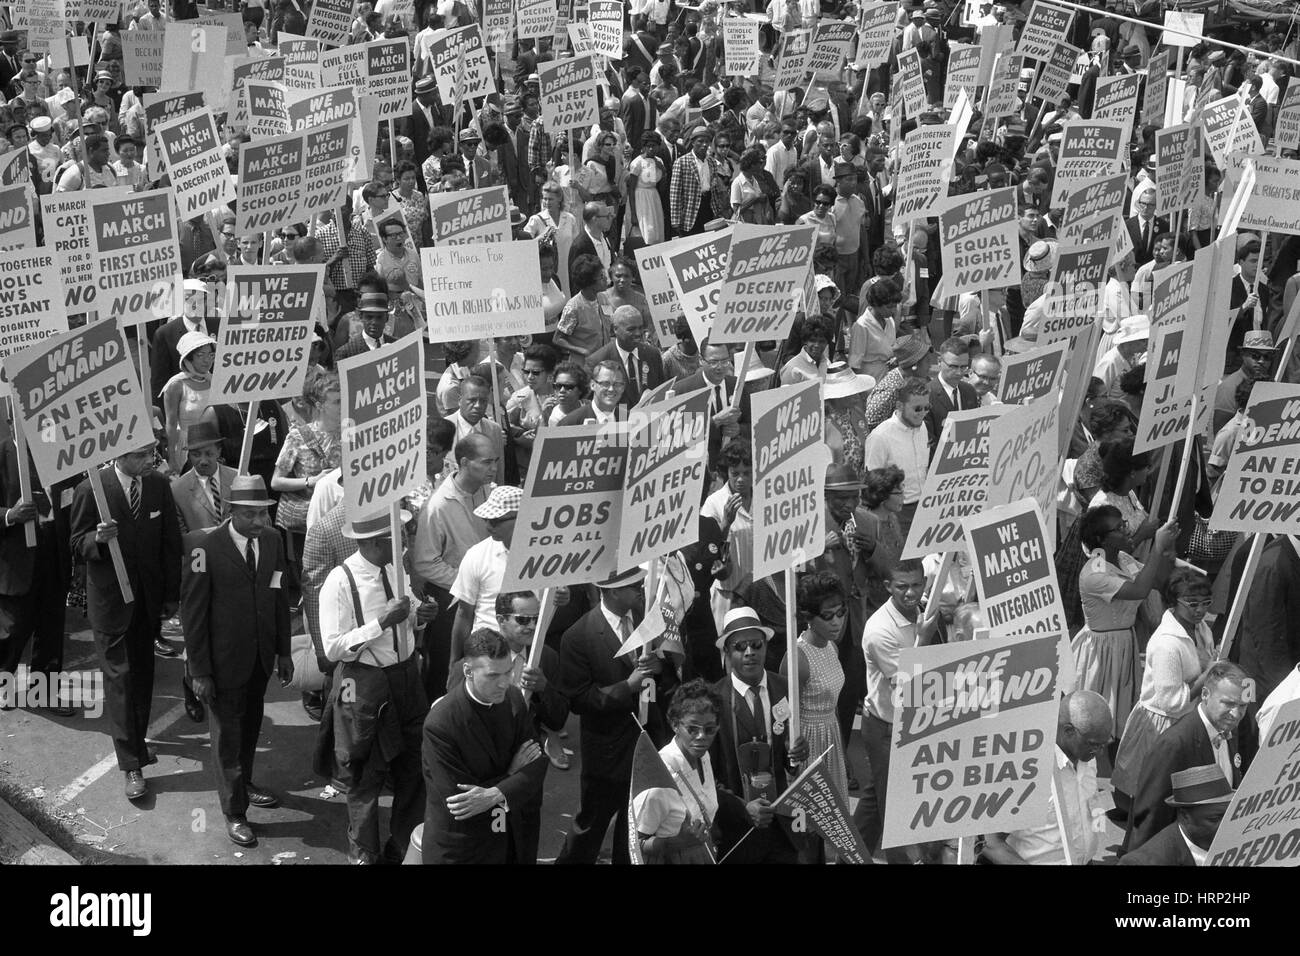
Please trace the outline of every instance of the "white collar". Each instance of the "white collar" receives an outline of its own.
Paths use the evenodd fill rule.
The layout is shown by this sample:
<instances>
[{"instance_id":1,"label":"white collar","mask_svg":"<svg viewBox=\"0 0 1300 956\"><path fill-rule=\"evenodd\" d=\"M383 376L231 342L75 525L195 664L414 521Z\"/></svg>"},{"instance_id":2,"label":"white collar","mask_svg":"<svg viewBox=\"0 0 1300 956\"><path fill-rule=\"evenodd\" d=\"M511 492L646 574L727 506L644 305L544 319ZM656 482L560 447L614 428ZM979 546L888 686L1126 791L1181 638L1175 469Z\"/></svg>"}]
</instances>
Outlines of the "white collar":
<instances>
[{"instance_id":1,"label":"white collar","mask_svg":"<svg viewBox=\"0 0 1300 956\"><path fill-rule=\"evenodd\" d=\"M1178 826L1179 833L1192 857L1193 857L1194 865L1200 867L1205 866L1208 856L1208 850L1200 848L1191 841L1180 825Z\"/></svg>"},{"instance_id":2,"label":"white collar","mask_svg":"<svg viewBox=\"0 0 1300 956\"><path fill-rule=\"evenodd\" d=\"M743 698L747 699L748 692L752 689L758 691L760 700L769 695L767 674L765 672L757 685L749 685L739 678L737 674L733 671L731 674L731 681L733 689Z\"/></svg>"},{"instance_id":3,"label":"white collar","mask_svg":"<svg viewBox=\"0 0 1300 956\"><path fill-rule=\"evenodd\" d=\"M471 684L467 677L465 680L465 689L468 696L475 702L485 707L490 707L495 706L485 701L481 700L473 691Z\"/></svg>"},{"instance_id":4,"label":"white collar","mask_svg":"<svg viewBox=\"0 0 1300 956\"><path fill-rule=\"evenodd\" d=\"M1212 744L1221 736L1220 732L1211 724L1205 712L1202 703L1197 703L1196 711L1203 725ZM1226 744L1226 735L1223 740Z\"/></svg>"},{"instance_id":5,"label":"white collar","mask_svg":"<svg viewBox=\"0 0 1300 956\"><path fill-rule=\"evenodd\" d=\"M245 554L250 539L244 536L235 530L233 523L228 522L227 524L230 536L236 548L241 555ZM251 539L254 546L255 554L258 550L256 539Z\"/></svg>"}]
</instances>

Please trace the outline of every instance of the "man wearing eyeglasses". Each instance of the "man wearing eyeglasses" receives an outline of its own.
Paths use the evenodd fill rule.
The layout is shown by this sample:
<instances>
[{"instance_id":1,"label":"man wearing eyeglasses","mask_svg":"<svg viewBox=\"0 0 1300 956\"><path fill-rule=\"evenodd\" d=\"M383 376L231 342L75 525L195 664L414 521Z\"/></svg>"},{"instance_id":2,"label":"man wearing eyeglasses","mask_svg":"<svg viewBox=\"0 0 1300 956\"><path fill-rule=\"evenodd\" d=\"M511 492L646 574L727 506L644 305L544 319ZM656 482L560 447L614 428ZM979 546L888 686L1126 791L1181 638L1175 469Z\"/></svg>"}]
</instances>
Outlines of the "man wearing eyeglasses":
<instances>
[{"instance_id":1,"label":"man wearing eyeglasses","mask_svg":"<svg viewBox=\"0 0 1300 956\"><path fill-rule=\"evenodd\" d=\"M1135 263L1139 266L1145 265L1154 258L1156 236L1169 230L1167 219L1156 219L1156 196L1153 189L1144 193L1136 202L1137 215L1124 221L1133 246Z\"/></svg>"},{"instance_id":2,"label":"man wearing eyeglasses","mask_svg":"<svg viewBox=\"0 0 1300 956\"><path fill-rule=\"evenodd\" d=\"M971 359L967 340L955 336L944 341L940 347L940 360L938 377L930 382L930 409L926 417L929 451L932 457L945 420L950 412L979 408L979 399L973 386L965 380L971 369Z\"/></svg>"},{"instance_id":3,"label":"man wearing eyeglasses","mask_svg":"<svg viewBox=\"0 0 1300 956\"><path fill-rule=\"evenodd\" d=\"M995 391L1000 381L1001 364L998 358L992 354L982 353L971 358L971 374L967 381L972 387L981 408L1002 403Z\"/></svg>"},{"instance_id":4,"label":"man wearing eyeglasses","mask_svg":"<svg viewBox=\"0 0 1300 956\"><path fill-rule=\"evenodd\" d=\"M618 410L627 382L626 372L617 361L611 359L600 362L592 371L591 389L593 397L559 421L561 426L596 423L601 424L618 421Z\"/></svg>"}]
</instances>

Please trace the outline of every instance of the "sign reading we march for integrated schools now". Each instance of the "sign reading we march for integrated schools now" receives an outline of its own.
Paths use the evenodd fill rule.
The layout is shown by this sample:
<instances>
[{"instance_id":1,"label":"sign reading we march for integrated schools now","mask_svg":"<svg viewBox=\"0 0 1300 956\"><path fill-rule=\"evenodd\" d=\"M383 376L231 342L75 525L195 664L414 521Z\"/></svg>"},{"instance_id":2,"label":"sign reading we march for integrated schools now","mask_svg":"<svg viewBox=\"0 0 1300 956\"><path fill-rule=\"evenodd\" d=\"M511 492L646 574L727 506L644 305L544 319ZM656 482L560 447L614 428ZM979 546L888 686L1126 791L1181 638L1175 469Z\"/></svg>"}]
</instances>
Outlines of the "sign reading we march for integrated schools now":
<instances>
[{"instance_id":1,"label":"sign reading we march for integrated schools now","mask_svg":"<svg viewBox=\"0 0 1300 956\"><path fill-rule=\"evenodd\" d=\"M339 362L344 427L341 444L344 501L349 515L355 518L382 513L426 481L426 405L422 334L417 330L392 343Z\"/></svg>"},{"instance_id":2,"label":"sign reading we march for integrated schools now","mask_svg":"<svg viewBox=\"0 0 1300 956\"><path fill-rule=\"evenodd\" d=\"M352 155L351 136L352 120L344 119L320 127L244 144L240 152L240 170L235 228L239 236L265 232L285 224L305 221L322 211L338 209L346 194L347 180L338 173Z\"/></svg>"},{"instance_id":3,"label":"sign reading we march for integrated schools now","mask_svg":"<svg viewBox=\"0 0 1300 956\"><path fill-rule=\"evenodd\" d=\"M430 342L442 342L484 337L517 336L545 331L538 250L537 244L529 242L473 243L420 249L424 289L428 310L428 329Z\"/></svg>"},{"instance_id":4,"label":"sign reading we march for integrated schools now","mask_svg":"<svg viewBox=\"0 0 1300 956\"><path fill-rule=\"evenodd\" d=\"M710 341L722 344L785 339L802 304L803 293L811 267L817 229L811 225L767 226L738 223L733 230L726 267L721 284L717 306L709 335Z\"/></svg>"},{"instance_id":5,"label":"sign reading we march for integrated schools now","mask_svg":"<svg viewBox=\"0 0 1300 956\"><path fill-rule=\"evenodd\" d=\"M1066 634L1066 619L1052 551L1047 541L1040 510L1033 500L1023 499L1007 505L991 508L963 520L967 548L981 604L992 638L1022 634Z\"/></svg>"},{"instance_id":6,"label":"sign reading we march for integrated schools now","mask_svg":"<svg viewBox=\"0 0 1300 956\"><path fill-rule=\"evenodd\" d=\"M278 265L274 266L235 266L228 269L225 317L220 325L210 393L215 401L228 404L294 397L302 393L316 316L323 307L323 265Z\"/></svg>"},{"instance_id":7,"label":"sign reading we march for integrated schools now","mask_svg":"<svg viewBox=\"0 0 1300 956\"><path fill-rule=\"evenodd\" d=\"M1300 385L1260 381L1254 385L1246 411L1246 423L1239 431L1210 521L1210 529L1300 535Z\"/></svg>"},{"instance_id":8,"label":"sign reading we march for integrated schools now","mask_svg":"<svg viewBox=\"0 0 1300 956\"><path fill-rule=\"evenodd\" d=\"M1070 648L1064 633L1036 637L1014 636L937 646L904 648L899 652L883 846L893 847L973 835L1026 829L1041 825L1048 817L1058 716L1057 690L1072 674Z\"/></svg>"},{"instance_id":9,"label":"sign reading we march for integrated schools now","mask_svg":"<svg viewBox=\"0 0 1300 956\"><path fill-rule=\"evenodd\" d=\"M822 555L825 546L824 511L825 470L832 457L824 441L823 412L819 381L815 380L753 394L751 401L753 464L753 577L756 581Z\"/></svg>"},{"instance_id":10,"label":"sign reading we march for integrated schools now","mask_svg":"<svg viewBox=\"0 0 1300 956\"><path fill-rule=\"evenodd\" d=\"M78 476L125 453L141 448L153 439L152 423L137 373L120 327L113 321L100 321L46 339L4 360L4 368L14 393L15 409L42 483L48 487L66 478Z\"/></svg>"}]
</instances>

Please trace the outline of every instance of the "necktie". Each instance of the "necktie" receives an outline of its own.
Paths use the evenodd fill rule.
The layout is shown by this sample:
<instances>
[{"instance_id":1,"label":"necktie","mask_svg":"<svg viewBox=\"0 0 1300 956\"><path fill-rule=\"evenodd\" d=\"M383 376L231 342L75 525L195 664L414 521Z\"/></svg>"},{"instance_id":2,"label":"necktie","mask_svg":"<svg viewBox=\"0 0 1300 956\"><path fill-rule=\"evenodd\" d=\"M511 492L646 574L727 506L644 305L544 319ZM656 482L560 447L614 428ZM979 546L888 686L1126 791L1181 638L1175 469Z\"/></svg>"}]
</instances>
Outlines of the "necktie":
<instances>
[{"instance_id":1,"label":"necktie","mask_svg":"<svg viewBox=\"0 0 1300 956\"><path fill-rule=\"evenodd\" d=\"M633 392L639 391L640 383L635 352L629 352L627 360L628 389Z\"/></svg>"},{"instance_id":2,"label":"necktie","mask_svg":"<svg viewBox=\"0 0 1300 956\"><path fill-rule=\"evenodd\" d=\"M208 484L214 510L219 518L222 514L222 503L219 479L215 475L209 477Z\"/></svg>"},{"instance_id":3,"label":"necktie","mask_svg":"<svg viewBox=\"0 0 1300 956\"><path fill-rule=\"evenodd\" d=\"M248 538L246 542L244 554L246 566L250 574L256 575L256 554L254 550L252 538Z\"/></svg>"},{"instance_id":4,"label":"necktie","mask_svg":"<svg viewBox=\"0 0 1300 956\"><path fill-rule=\"evenodd\" d=\"M140 506L141 502L140 485L138 478L132 478L129 490L129 506L133 518L138 518L140 514Z\"/></svg>"},{"instance_id":5,"label":"necktie","mask_svg":"<svg viewBox=\"0 0 1300 956\"><path fill-rule=\"evenodd\" d=\"M380 570L380 578L386 600L393 600L394 594L386 573L386 569L381 567ZM395 626L390 629L392 633L394 653L398 661L402 660L399 646L397 629Z\"/></svg>"},{"instance_id":6,"label":"necktie","mask_svg":"<svg viewBox=\"0 0 1300 956\"><path fill-rule=\"evenodd\" d=\"M1216 734L1211 740L1217 765L1229 783L1233 783L1233 771L1226 742L1225 734Z\"/></svg>"},{"instance_id":7,"label":"necktie","mask_svg":"<svg viewBox=\"0 0 1300 956\"><path fill-rule=\"evenodd\" d=\"M1150 253L1151 249L1151 224L1149 220L1143 227L1143 249L1145 253Z\"/></svg>"},{"instance_id":8,"label":"necktie","mask_svg":"<svg viewBox=\"0 0 1300 956\"><path fill-rule=\"evenodd\" d=\"M759 739L766 739L766 720L764 708L757 688L750 687L747 693L748 702L759 734Z\"/></svg>"},{"instance_id":9,"label":"necktie","mask_svg":"<svg viewBox=\"0 0 1300 956\"><path fill-rule=\"evenodd\" d=\"M721 382L714 386L714 412L720 412L726 409L725 384Z\"/></svg>"}]
</instances>

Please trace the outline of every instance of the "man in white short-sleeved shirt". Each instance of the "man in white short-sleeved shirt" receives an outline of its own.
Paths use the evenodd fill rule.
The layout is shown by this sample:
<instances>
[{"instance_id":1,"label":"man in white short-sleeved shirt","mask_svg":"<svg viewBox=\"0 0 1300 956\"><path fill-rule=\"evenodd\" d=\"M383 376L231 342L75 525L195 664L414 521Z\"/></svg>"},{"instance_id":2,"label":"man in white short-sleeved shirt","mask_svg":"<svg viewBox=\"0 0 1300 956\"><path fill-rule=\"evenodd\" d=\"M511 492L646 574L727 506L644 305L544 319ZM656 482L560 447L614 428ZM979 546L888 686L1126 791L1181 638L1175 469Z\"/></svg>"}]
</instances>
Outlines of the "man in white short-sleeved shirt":
<instances>
[{"instance_id":1,"label":"man in white short-sleeved shirt","mask_svg":"<svg viewBox=\"0 0 1300 956\"><path fill-rule=\"evenodd\" d=\"M489 537L472 546L465 552L450 591L457 605L451 636L451 662L460 661L464 643L472 631L482 628L497 630L495 602L503 581L508 554L522 497L522 489L512 486L497 486L473 513L488 523Z\"/></svg>"}]
</instances>

